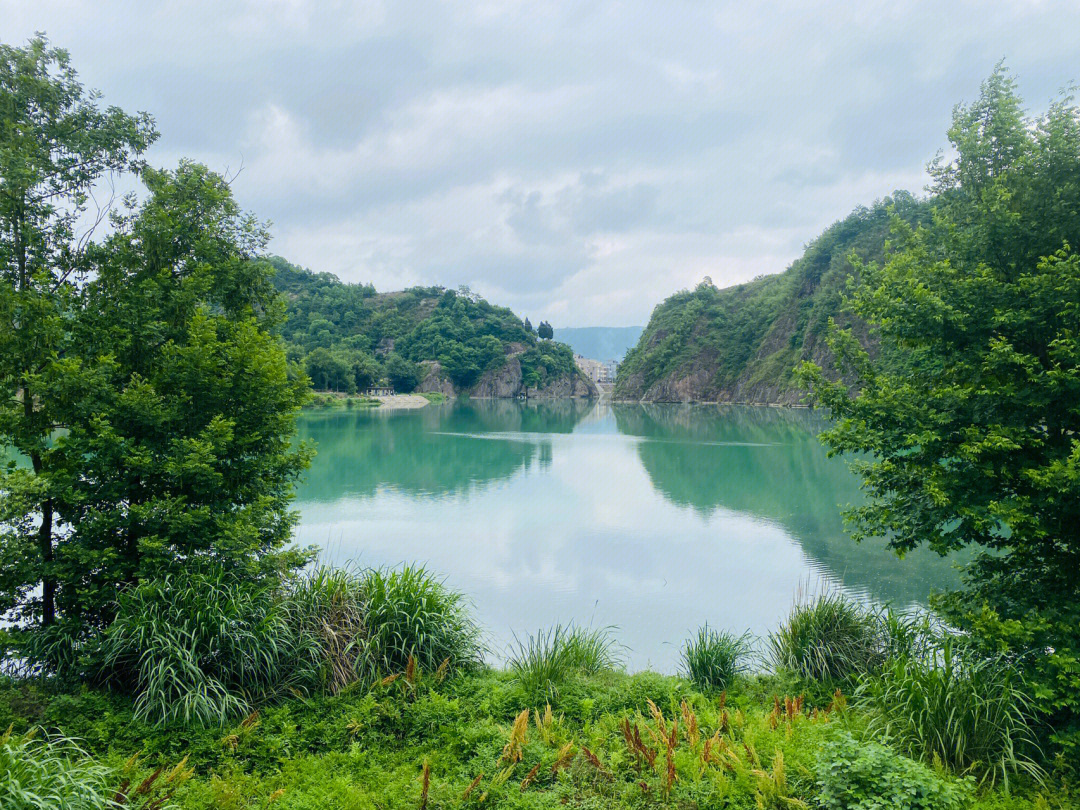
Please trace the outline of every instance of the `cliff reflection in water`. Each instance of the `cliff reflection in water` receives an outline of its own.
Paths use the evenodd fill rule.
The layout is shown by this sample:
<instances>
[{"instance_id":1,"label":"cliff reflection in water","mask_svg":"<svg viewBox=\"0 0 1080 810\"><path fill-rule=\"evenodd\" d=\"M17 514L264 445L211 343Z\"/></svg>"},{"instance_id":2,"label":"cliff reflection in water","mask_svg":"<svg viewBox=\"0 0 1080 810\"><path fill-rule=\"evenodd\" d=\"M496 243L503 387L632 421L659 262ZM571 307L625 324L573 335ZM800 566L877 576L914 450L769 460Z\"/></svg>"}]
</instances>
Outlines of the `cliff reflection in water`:
<instances>
[{"instance_id":1,"label":"cliff reflection in water","mask_svg":"<svg viewBox=\"0 0 1080 810\"><path fill-rule=\"evenodd\" d=\"M736 406L648 405L615 405L614 413L619 432L643 438L637 445L638 455L655 488L671 501L706 515L723 508L780 524L822 570L853 590L864 592L878 601L904 605L926 603L928 584L937 590L957 585L956 556L945 558L922 548L900 560L879 541L853 542L845 532L842 514L847 507L864 502L857 478L842 459L829 458L817 435L827 425L821 416L808 410ZM715 412L711 419L704 414L706 408Z\"/></svg>"},{"instance_id":2,"label":"cliff reflection in water","mask_svg":"<svg viewBox=\"0 0 1080 810\"><path fill-rule=\"evenodd\" d=\"M303 414L298 424L298 439L314 443L318 457L307 474L302 493L304 499L321 500L352 496L373 496L381 486L417 496L433 496L464 493L535 466L542 467L551 464L552 448L544 434L569 433L592 408L589 402L571 400L543 401L525 404L498 400L466 400L409 411L336 410Z\"/></svg>"},{"instance_id":3,"label":"cliff reflection in water","mask_svg":"<svg viewBox=\"0 0 1080 810\"><path fill-rule=\"evenodd\" d=\"M621 640L631 648L630 665L674 669L680 642L702 622L764 634L783 618L798 587L824 579L880 601L924 605L930 591L956 582L948 561L922 553L898 561L878 543L857 545L844 535L840 510L860 497L857 482L842 459L829 459L816 437L822 420L808 411L700 406L616 406L576 401L537 402L459 401L408 412L341 411L303 414L299 434L318 443L318 454L298 493L298 542L323 546L325 558L377 566L422 561L470 596L496 656L513 636L561 621L617 625Z\"/></svg>"}]
</instances>

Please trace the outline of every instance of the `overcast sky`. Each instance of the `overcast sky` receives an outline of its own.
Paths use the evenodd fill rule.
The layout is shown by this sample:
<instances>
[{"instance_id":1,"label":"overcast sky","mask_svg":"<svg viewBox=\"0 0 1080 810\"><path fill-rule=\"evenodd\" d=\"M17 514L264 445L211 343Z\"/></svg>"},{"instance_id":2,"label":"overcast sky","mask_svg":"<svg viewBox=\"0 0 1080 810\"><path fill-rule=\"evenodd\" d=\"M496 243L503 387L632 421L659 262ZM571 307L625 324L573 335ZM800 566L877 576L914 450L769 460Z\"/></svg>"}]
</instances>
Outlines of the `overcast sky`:
<instances>
[{"instance_id":1,"label":"overcast sky","mask_svg":"<svg viewBox=\"0 0 1080 810\"><path fill-rule=\"evenodd\" d=\"M171 165L185 155L223 171L244 167L233 186L242 206L273 222L273 250L295 263L388 290L415 284L469 285L490 300L559 326L644 324L656 302L709 276L720 286L783 270L826 225L898 188L922 191L925 163L943 146L953 104L972 99L998 59L1006 58L1031 111L1042 111L1061 88L1080 77L1080 2L875 2L504 2L408 3L209 0L205 2L0 0L0 40L19 44L39 30L70 52L85 84L103 91L106 102L154 114L162 136L149 156L154 164Z\"/></svg>"}]
</instances>

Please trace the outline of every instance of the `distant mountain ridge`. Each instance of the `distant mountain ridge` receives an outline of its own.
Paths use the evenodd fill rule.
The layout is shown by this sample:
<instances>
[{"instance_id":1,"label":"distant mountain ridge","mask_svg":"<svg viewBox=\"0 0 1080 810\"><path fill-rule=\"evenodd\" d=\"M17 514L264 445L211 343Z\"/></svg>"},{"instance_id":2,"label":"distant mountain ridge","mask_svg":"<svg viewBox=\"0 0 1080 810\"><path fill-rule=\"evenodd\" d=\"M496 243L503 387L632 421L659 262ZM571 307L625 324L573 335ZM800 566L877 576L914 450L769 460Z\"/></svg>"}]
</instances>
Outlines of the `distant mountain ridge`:
<instances>
[{"instance_id":1,"label":"distant mountain ridge","mask_svg":"<svg viewBox=\"0 0 1080 810\"><path fill-rule=\"evenodd\" d=\"M571 347L575 353L584 357L604 362L611 361L621 362L630 349L635 346L644 330L643 326L629 326L625 327L575 327L555 329L555 338Z\"/></svg>"},{"instance_id":2,"label":"distant mountain ridge","mask_svg":"<svg viewBox=\"0 0 1080 810\"><path fill-rule=\"evenodd\" d=\"M854 271L850 259L854 253L863 261L882 261L893 213L911 223L927 220L933 203L916 199L909 192L900 191L868 208L862 207L824 231L786 271L720 290L706 280L693 290L676 293L656 307L637 345L626 356L617 375L613 397L618 400L665 402L736 402L758 404L798 404L804 395L794 379L794 367L803 360L812 360L831 372L834 360L824 338L829 317L852 327L864 343L871 341L865 326L842 311L842 292Z\"/></svg>"}]
</instances>

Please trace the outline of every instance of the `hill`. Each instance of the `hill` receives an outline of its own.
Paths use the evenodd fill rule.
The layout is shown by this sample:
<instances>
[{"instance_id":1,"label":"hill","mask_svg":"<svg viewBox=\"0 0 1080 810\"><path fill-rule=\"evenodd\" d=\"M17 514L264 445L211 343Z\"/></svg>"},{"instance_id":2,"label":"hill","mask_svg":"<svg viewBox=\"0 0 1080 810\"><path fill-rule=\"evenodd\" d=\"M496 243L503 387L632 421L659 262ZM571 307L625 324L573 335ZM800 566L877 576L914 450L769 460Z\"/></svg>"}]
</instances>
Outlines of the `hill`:
<instances>
[{"instance_id":1,"label":"hill","mask_svg":"<svg viewBox=\"0 0 1080 810\"><path fill-rule=\"evenodd\" d=\"M710 401L797 404L803 396L792 375L796 365L805 358L832 369L831 354L824 339L829 317L852 327L867 341L866 329L841 311L841 295L853 270L850 259L854 253L864 261L881 261L893 213L913 223L929 217L931 203L918 200L906 192L898 192L868 208L860 208L822 233L786 271L736 286L718 290L708 279L693 290L679 292L657 306L637 345L629 352L620 367L614 391L615 399L663 402Z\"/></svg>"},{"instance_id":2,"label":"hill","mask_svg":"<svg viewBox=\"0 0 1080 810\"><path fill-rule=\"evenodd\" d=\"M438 287L416 287L397 292L379 293L370 285L344 283L332 274L312 272L295 266L280 257L271 257L275 285L284 297L287 317L281 328L292 369L306 371L316 389L353 392L387 381L400 392L418 391L482 397L516 397L524 393L536 397L595 396L595 386L576 369L570 347L550 340L542 340L509 309L492 305L465 289L456 291Z\"/></svg>"},{"instance_id":3,"label":"hill","mask_svg":"<svg viewBox=\"0 0 1080 810\"><path fill-rule=\"evenodd\" d=\"M576 354L604 362L612 360L621 362L627 353L638 341L644 330L643 326L630 326L626 327L595 327L561 328L555 329L555 337L570 346Z\"/></svg>"}]
</instances>

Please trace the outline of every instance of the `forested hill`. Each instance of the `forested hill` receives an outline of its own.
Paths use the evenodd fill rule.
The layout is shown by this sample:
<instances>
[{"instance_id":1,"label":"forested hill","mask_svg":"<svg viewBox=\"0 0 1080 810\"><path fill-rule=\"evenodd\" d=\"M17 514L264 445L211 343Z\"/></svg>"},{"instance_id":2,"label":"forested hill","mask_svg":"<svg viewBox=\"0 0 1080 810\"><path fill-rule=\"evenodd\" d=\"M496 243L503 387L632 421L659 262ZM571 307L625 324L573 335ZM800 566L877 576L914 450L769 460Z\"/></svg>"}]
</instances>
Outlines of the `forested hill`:
<instances>
[{"instance_id":1,"label":"forested hill","mask_svg":"<svg viewBox=\"0 0 1080 810\"><path fill-rule=\"evenodd\" d=\"M805 358L832 370L831 354L824 340L828 318L835 317L842 325L852 325L865 341L865 329L841 311L841 294L853 270L850 259L853 252L865 261L881 261L893 211L912 223L929 217L930 203L917 200L907 192L898 192L869 208L860 208L822 233L786 271L722 290L705 281L692 291L680 291L657 306L638 344L629 352L619 369L614 394L615 399L654 401L720 401L795 404L803 398L792 371Z\"/></svg>"},{"instance_id":2,"label":"forested hill","mask_svg":"<svg viewBox=\"0 0 1080 810\"><path fill-rule=\"evenodd\" d=\"M595 396L596 388L575 368L571 348L551 340L540 340L534 330L507 308L495 306L467 291L417 287L398 292L378 293L372 285L348 284L327 273L315 273L295 266L280 257L272 257L275 285L285 298L287 318L281 329L292 368L306 371L316 389L348 392L361 391L376 383L389 382L400 392L427 391L488 397L515 397L526 391L531 396Z\"/></svg>"}]
</instances>

